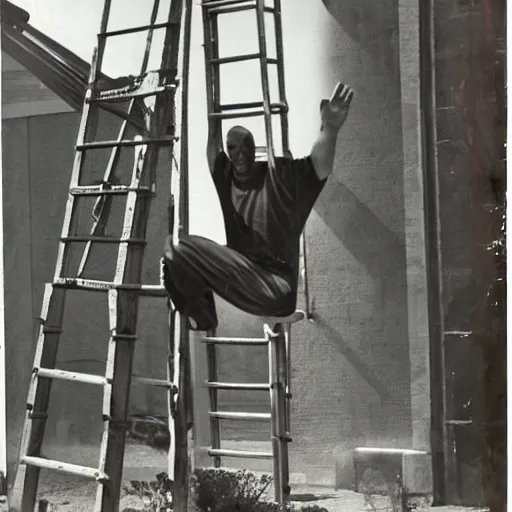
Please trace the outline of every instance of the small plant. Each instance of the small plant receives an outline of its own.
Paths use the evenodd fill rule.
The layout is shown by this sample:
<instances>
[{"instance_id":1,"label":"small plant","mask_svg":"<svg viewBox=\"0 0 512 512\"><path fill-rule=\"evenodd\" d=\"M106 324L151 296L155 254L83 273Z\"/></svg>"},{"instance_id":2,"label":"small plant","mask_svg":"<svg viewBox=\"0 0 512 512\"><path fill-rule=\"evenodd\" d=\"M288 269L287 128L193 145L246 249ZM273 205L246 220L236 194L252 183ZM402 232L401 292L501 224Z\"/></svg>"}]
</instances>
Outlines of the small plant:
<instances>
[{"instance_id":1,"label":"small plant","mask_svg":"<svg viewBox=\"0 0 512 512\"><path fill-rule=\"evenodd\" d=\"M230 471L221 469L205 468L197 468L191 478L191 496L200 512L329 512L324 508L314 505L298 505L290 503L281 506L277 503L264 501L265 496L272 482L272 477L268 475L258 476L246 470ZM138 496L144 503L144 510L148 512L173 512L172 492L173 484L166 473L159 473L156 481L147 482L143 481L130 481L130 487L123 487L127 494ZM133 509L125 509L124 512L131 512Z\"/></svg>"},{"instance_id":2,"label":"small plant","mask_svg":"<svg viewBox=\"0 0 512 512\"><path fill-rule=\"evenodd\" d=\"M157 480L149 482L141 481L130 481L130 487L124 487L125 493L138 496L143 502L147 512L173 512L172 501L172 490L173 484L166 473L161 473L156 476Z\"/></svg>"},{"instance_id":3,"label":"small plant","mask_svg":"<svg viewBox=\"0 0 512 512\"><path fill-rule=\"evenodd\" d=\"M254 508L254 512L328 512L326 508L316 505L299 505L288 503L282 506L276 503L263 503L265 502L259 504Z\"/></svg>"}]
</instances>

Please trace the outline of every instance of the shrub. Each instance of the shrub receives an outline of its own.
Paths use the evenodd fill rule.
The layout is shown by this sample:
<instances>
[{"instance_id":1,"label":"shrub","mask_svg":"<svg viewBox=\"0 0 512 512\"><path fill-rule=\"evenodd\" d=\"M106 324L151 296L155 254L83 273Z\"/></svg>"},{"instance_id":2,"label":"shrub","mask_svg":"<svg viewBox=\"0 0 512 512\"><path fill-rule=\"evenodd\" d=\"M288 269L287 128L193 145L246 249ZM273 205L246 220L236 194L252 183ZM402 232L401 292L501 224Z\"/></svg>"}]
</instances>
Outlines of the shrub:
<instances>
[{"instance_id":1,"label":"shrub","mask_svg":"<svg viewBox=\"0 0 512 512\"><path fill-rule=\"evenodd\" d=\"M314 505L297 505L289 503L282 506L277 503L264 501L265 496L272 482L272 477L268 475L258 476L246 470L230 471L222 469L204 468L197 468L191 477L191 491L189 499L194 501L199 512L329 512L324 508ZM129 494L136 495L143 501L146 512L172 512L172 483L165 473L159 473L156 481L147 482L143 481L130 481L130 486L123 489Z\"/></svg>"},{"instance_id":2,"label":"shrub","mask_svg":"<svg viewBox=\"0 0 512 512\"><path fill-rule=\"evenodd\" d=\"M264 475L259 477L246 470L230 471L221 469L197 468L192 478L192 488L196 504L201 512L260 512L256 507L262 496L268 489L272 480L270 476Z\"/></svg>"},{"instance_id":3,"label":"shrub","mask_svg":"<svg viewBox=\"0 0 512 512\"><path fill-rule=\"evenodd\" d=\"M282 506L277 503L264 501L269 488L272 482L272 477L267 475L258 476L246 470L231 471L209 468L200 468L195 470L192 480L192 489L197 507L202 512L329 512L324 508L314 505L301 506L289 503Z\"/></svg>"},{"instance_id":4,"label":"shrub","mask_svg":"<svg viewBox=\"0 0 512 512\"><path fill-rule=\"evenodd\" d=\"M157 480L149 482L143 481L130 481L130 487L124 487L125 492L128 494L137 495L143 502L145 507L145 511L150 512L172 512L172 482L168 477L166 473L161 473L156 476Z\"/></svg>"}]
</instances>

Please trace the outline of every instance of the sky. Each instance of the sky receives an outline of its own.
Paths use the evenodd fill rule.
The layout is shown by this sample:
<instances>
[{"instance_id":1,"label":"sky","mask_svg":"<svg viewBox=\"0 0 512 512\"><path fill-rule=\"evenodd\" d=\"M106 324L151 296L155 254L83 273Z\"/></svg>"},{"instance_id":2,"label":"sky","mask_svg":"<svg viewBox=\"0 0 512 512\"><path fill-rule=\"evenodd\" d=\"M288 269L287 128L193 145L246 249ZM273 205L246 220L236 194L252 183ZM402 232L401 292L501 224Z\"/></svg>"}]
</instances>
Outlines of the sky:
<instances>
[{"instance_id":1,"label":"sky","mask_svg":"<svg viewBox=\"0 0 512 512\"><path fill-rule=\"evenodd\" d=\"M327 83L321 72L326 34L325 27L333 21L320 0L282 0L282 17L284 40L286 90L289 106L290 140L292 153L297 157L304 156L309 152L318 128L318 107L320 98L329 96L334 83ZM189 101L189 119L190 229L191 233L207 236L221 243L225 242L221 211L206 164L206 107L202 21L200 0L194 2L191 50ZM87 61L91 58L100 24L104 0L12 0L15 4L29 12L31 24ZM257 37L254 11L221 16L219 23L220 56L255 52L257 48ZM258 62L224 66L221 76L222 102L254 101L262 97ZM135 36L112 37L107 45L104 61L103 71L112 77L138 73L144 44L145 35ZM135 0L113 0L108 30L148 24L152 2ZM159 68L163 31L158 31L155 36L149 69ZM246 126L255 132L257 145L264 145L263 124L249 121ZM270 22L267 27L269 57L275 53L273 26ZM164 21L171 0L161 0L158 21ZM271 95L277 100L275 75L271 77ZM224 127L224 134L230 126L227 122Z\"/></svg>"}]
</instances>

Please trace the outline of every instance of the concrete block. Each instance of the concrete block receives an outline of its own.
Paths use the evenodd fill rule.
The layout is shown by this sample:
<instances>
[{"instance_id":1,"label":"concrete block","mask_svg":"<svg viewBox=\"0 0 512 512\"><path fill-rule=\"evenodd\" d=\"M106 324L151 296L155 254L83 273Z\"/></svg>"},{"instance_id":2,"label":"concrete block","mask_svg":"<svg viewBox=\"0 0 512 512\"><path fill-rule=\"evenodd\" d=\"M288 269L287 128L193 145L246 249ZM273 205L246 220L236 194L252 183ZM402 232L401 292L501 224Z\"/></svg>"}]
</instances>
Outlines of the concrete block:
<instances>
[{"instance_id":1,"label":"concrete block","mask_svg":"<svg viewBox=\"0 0 512 512\"><path fill-rule=\"evenodd\" d=\"M402 485L407 494L412 495L430 495L433 491L432 467L431 456L427 452L421 451L407 451L402 454Z\"/></svg>"},{"instance_id":2,"label":"concrete block","mask_svg":"<svg viewBox=\"0 0 512 512\"><path fill-rule=\"evenodd\" d=\"M375 490L376 494L385 492L390 485L398 484L404 497L415 496L431 497L433 488L431 462L431 455L425 451L406 449L369 448L356 448L353 453L354 461L356 492L366 492L368 486Z\"/></svg>"},{"instance_id":3,"label":"concrete block","mask_svg":"<svg viewBox=\"0 0 512 512\"><path fill-rule=\"evenodd\" d=\"M335 473L335 489L354 489L355 479L355 475L353 459L353 449L344 449L338 448L334 450Z\"/></svg>"}]
</instances>

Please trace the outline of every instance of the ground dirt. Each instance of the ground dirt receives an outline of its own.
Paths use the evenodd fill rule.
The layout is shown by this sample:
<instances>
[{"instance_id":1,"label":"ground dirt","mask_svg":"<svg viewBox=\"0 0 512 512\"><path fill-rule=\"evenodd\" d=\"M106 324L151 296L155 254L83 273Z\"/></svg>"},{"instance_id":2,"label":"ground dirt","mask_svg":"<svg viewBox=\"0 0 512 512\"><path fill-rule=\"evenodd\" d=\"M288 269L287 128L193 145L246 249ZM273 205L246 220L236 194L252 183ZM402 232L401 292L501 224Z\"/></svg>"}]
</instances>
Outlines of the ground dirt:
<instances>
[{"instance_id":1,"label":"ground dirt","mask_svg":"<svg viewBox=\"0 0 512 512\"><path fill-rule=\"evenodd\" d=\"M89 512L93 510L97 485L93 482L87 482L81 478L53 472L41 472L38 499L46 499L52 507L47 512ZM314 487L293 481L292 475L292 501L298 504L313 504L323 507L329 512L378 512L391 511L389 498L375 497L372 506L365 502L365 497L361 494L346 490L334 490L328 487ZM127 454L123 476L123 487L130 487L130 480L140 480L144 481L155 480L158 473L166 470L166 453L135 442L129 442L127 446ZM120 506L120 512L126 509L141 511L145 510L142 500L123 489ZM457 507L436 507L420 506L416 511L425 510L432 512L484 512L484 509ZM0 512L7 512L7 502L0 497ZM77 455L84 458L84 465L87 457L85 452ZM192 507L190 512L201 512ZM270 489L268 496L271 500L272 490Z\"/></svg>"}]
</instances>

